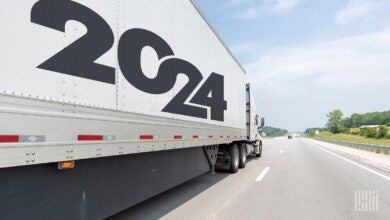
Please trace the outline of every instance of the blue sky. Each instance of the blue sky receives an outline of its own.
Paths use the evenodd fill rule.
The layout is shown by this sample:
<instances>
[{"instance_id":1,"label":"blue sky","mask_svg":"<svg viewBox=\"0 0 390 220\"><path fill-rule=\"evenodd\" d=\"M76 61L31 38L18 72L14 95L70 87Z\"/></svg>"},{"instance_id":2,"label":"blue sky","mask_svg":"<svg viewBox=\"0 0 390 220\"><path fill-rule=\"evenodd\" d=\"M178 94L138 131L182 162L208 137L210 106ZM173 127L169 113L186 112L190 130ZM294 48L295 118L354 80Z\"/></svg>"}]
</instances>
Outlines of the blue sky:
<instances>
[{"instance_id":1,"label":"blue sky","mask_svg":"<svg viewBox=\"0 0 390 220\"><path fill-rule=\"evenodd\" d=\"M326 120L326 114L336 108L340 109L348 116L353 113L390 110L390 0L203 0L195 0L225 41L246 69L249 80L255 89L254 95L259 114L265 117L268 125L285 128L291 131L301 131L309 127L325 126Z\"/></svg>"}]
</instances>

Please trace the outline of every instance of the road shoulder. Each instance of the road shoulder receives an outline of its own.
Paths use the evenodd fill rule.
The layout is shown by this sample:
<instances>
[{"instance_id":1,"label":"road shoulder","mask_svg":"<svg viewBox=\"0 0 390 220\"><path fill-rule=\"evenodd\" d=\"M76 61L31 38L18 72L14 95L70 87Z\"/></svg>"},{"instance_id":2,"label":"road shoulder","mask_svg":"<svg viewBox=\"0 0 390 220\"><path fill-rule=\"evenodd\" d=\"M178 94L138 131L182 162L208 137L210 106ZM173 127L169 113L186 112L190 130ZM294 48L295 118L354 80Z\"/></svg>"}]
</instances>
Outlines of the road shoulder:
<instances>
[{"instance_id":1,"label":"road shoulder","mask_svg":"<svg viewBox=\"0 0 390 220\"><path fill-rule=\"evenodd\" d=\"M388 173L390 173L390 156L356 149L344 146L334 144L305 138L304 140L313 143L326 149L341 155L362 163Z\"/></svg>"}]
</instances>

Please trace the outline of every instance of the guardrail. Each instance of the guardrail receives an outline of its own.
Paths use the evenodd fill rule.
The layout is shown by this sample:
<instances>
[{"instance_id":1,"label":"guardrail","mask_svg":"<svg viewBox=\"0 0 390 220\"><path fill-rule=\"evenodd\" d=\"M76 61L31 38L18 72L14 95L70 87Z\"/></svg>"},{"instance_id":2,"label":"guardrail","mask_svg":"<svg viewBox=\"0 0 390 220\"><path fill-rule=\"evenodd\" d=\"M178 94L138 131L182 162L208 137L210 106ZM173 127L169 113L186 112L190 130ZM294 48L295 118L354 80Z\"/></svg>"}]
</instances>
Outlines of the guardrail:
<instances>
[{"instance_id":1,"label":"guardrail","mask_svg":"<svg viewBox=\"0 0 390 220\"><path fill-rule=\"evenodd\" d=\"M383 151L384 154L388 155L390 152L390 146L379 145L362 143L350 142L334 140L324 139L318 138L314 138L315 140L322 141L335 144L341 145L358 149L363 150L379 153L380 153Z\"/></svg>"}]
</instances>

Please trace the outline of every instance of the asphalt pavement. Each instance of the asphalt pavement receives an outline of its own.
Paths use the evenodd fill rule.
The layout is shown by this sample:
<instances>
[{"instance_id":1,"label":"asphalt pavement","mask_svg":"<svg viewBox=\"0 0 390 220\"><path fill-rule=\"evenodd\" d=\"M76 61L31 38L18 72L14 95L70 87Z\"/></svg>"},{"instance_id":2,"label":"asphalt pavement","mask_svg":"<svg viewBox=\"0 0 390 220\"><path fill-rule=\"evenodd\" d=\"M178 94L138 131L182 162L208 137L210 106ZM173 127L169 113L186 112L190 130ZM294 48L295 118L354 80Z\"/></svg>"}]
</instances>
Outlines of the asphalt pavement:
<instances>
[{"instance_id":1,"label":"asphalt pavement","mask_svg":"<svg viewBox=\"0 0 390 220\"><path fill-rule=\"evenodd\" d=\"M282 139L265 141L263 148L263 156L259 159L253 158L249 159L247 166L235 174L220 172L214 175L208 174L203 175L139 204L111 218L115 220L140 219L171 219L176 220L207 219L307 219L390 219L390 174L337 154L307 140L298 138L292 140Z\"/></svg>"}]
</instances>

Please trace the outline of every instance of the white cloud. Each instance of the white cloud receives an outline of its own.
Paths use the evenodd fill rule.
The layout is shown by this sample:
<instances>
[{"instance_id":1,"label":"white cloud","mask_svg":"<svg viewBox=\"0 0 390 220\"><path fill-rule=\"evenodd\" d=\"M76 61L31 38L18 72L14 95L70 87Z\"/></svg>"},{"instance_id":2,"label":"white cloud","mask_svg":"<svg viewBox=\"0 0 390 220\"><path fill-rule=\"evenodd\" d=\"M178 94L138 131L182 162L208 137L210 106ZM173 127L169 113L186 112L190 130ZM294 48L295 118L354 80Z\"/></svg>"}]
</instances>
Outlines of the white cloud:
<instances>
[{"instance_id":1,"label":"white cloud","mask_svg":"<svg viewBox=\"0 0 390 220\"><path fill-rule=\"evenodd\" d=\"M238 19L249 20L247 19L251 20L249 19L255 19L259 17L260 13L260 12L259 8L253 7L246 9L245 11L235 15L234 17Z\"/></svg>"},{"instance_id":2,"label":"white cloud","mask_svg":"<svg viewBox=\"0 0 390 220\"><path fill-rule=\"evenodd\" d=\"M277 0L276 4L274 6L274 10L278 12L283 12L287 10L289 10L295 7L299 4L300 1L298 0Z\"/></svg>"},{"instance_id":3,"label":"white cloud","mask_svg":"<svg viewBox=\"0 0 390 220\"><path fill-rule=\"evenodd\" d=\"M268 0L264 1L244 0L231 0L224 6L234 7L239 12L234 14L234 18L242 20L251 20L256 19L262 16L267 15L274 13L283 13L295 7L299 4L300 0Z\"/></svg>"},{"instance_id":4,"label":"white cloud","mask_svg":"<svg viewBox=\"0 0 390 220\"><path fill-rule=\"evenodd\" d=\"M248 0L231 0L227 2L227 5L231 6L235 6L244 4L248 2Z\"/></svg>"},{"instance_id":5,"label":"white cloud","mask_svg":"<svg viewBox=\"0 0 390 220\"><path fill-rule=\"evenodd\" d=\"M349 1L346 7L341 9L337 14L336 19L336 23L340 24L341 25L345 25L349 24L353 21L363 16L365 16L374 9L378 7L378 2L380 1L364 0L349 0Z\"/></svg>"},{"instance_id":6,"label":"white cloud","mask_svg":"<svg viewBox=\"0 0 390 220\"><path fill-rule=\"evenodd\" d=\"M248 64L246 68L252 82L260 87L265 85L269 87L290 89L295 86L290 83L300 81L304 84L325 87L352 87L370 85L390 85L390 30L383 31L357 36L347 37L332 41L308 45L302 45L275 49L256 61Z\"/></svg>"}]
</instances>

